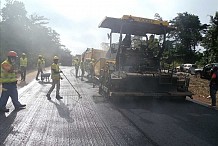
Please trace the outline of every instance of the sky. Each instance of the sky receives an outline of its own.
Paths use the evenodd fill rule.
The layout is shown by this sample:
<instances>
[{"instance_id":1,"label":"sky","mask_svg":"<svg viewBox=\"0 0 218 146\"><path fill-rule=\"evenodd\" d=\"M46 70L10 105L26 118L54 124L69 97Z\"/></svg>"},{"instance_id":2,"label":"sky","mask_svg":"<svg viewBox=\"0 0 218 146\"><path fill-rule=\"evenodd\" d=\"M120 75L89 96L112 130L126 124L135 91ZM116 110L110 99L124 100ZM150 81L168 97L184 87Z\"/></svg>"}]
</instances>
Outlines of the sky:
<instances>
[{"instance_id":1,"label":"sky","mask_svg":"<svg viewBox=\"0 0 218 146\"><path fill-rule=\"evenodd\" d=\"M101 49L100 43L104 42L109 43L109 40L107 38L107 33L111 32L109 29L99 28L98 27L100 23L106 16L109 17L121 18L124 15L129 15L153 19L156 12L165 20L169 21L176 17L178 13L188 12L189 14L193 14L198 16L202 24L209 23L210 19L210 15L214 16L216 11L218 11L218 0L17 0L23 2L28 13L28 15L35 14L48 18L49 22L48 26L55 30L56 32L60 34L61 43L67 47L72 53L72 55L80 54L88 48L92 48ZM4 6L5 0L2 0L2 7Z\"/></svg>"}]
</instances>

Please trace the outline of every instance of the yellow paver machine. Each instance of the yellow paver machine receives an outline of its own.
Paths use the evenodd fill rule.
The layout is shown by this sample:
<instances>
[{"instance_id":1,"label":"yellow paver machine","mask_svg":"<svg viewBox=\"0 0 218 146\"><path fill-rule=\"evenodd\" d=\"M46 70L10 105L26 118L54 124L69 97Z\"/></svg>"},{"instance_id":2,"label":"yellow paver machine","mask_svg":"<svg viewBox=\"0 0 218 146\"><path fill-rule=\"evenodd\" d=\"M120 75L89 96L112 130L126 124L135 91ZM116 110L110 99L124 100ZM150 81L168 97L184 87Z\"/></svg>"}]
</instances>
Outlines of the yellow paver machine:
<instances>
[{"instance_id":1,"label":"yellow paver machine","mask_svg":"<svg viewBox=\"0 0 218 146\"><path fill-rule=\"evenodd\" d=\"M169 69L164 68L162 64L163 62L163 53L165 49L166 34L176 29L170 27L168 21L163 21L125 15L121 18L115 18L107 17L100 23L99 28L107 28L111 30L110 34L108 34L110 41L110 48L107 54L104 68L101 69L99 77L99 92L105 96L127 96L160 97L168 97L186 99L186 96L192 97L192 93L188 91L189 81L190 79L188 75L183 73L176 73L173 69L167 68Z\"/></svg>"}]
</instances>

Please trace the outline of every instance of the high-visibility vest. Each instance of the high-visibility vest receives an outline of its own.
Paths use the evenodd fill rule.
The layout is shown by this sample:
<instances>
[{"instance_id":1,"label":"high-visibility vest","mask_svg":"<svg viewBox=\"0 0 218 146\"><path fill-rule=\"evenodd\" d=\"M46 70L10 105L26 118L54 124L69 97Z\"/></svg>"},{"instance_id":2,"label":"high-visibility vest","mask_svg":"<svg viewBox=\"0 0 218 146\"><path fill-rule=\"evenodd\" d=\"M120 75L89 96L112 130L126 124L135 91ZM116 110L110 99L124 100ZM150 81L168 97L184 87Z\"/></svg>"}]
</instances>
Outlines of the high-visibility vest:
<instances>
[{"instance_id":1,"label":"high-visibility vest","mask_svg":"<svg viewBox=\"0 0 218 146\"><path fill-rule=\"evenodd\" d=\"M1 65L1 79L0 81L3 83L8 83L15 82L17 81L17 77L15 72L13 70L10 72L6 71L9 70L11 70L12 66L13 67L11 63L7 60L5 60Z\"/></svg>"},{"instance_id":2,"label":"high-visibility vest","mask_svg":"<svg viewBox=\"0 0 218 146\"><path fill-rule=\"evenodd\" d=\"M20 60L20 66L27 67L27 58L25 57L26 58L21 57Z\"/></svg>"},{"instance_id":3,"label":"high-visibility vest","mask_svg":"<svg viewBox=\"0 0 218 146\"><path fill-rule=\"evenodd\" d=\"M77 67L78 69L79 65L79 61L78 60L74 60L74 64L76 68Z\"/></svg>"},{"instance_id":4,"label":"high-visibility vest","mask_svg":"<svg viewBox=\"0 0 218 146\"><path fill-rule=\"evenodd\" d=\"M60 72L59 65L54 63L51 65L51 78L54 80L60 80L60 75L59 70Z\"/></svg>"},{"instance_id":5,"label":"high-visibility vest","mask_svg":"<svg viewBox=\"0 0 218 146\"><path fill-rule=\"evenodd\" d=\"M80 68L83 69L85 68L85 66L84 62L81 62L80 64Z\"/></svg>"},{"instance_id":6,"label":"high-visibility vest","mask_svg":"<svg viewBox=\"0 0 218 146\"><path fill-rule=\"evenodd\" d=\"M42 59L38 59L37 66L38 68L42 68L43 62L43 60Z\"/></svg>"}]
</instances>

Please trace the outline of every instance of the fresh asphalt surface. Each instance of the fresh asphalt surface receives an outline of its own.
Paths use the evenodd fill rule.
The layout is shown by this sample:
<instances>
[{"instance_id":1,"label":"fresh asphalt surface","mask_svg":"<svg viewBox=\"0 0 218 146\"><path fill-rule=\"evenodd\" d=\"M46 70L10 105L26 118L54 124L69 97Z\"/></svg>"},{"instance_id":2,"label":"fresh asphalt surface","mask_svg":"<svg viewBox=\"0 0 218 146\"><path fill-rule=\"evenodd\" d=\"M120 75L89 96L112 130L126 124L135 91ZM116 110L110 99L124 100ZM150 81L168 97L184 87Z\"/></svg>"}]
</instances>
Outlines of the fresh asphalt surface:
<instances>
[{"instance_id":1,"label":"fresh asphalt surface","mask_svg":"<svg viewBox=\"0 0 218 146\"><path fill-rule=\"evenodd\" d=\"M80 78L75 78L73 67L62 67L63 72L82 96L82 98L78 98L77 94L65 78L61 82L61 88L60 92L64 99L59 101L55 99L55 91L51 93L52 100L48 101L45 96L51 86L48 82L42 83L34 80L25 84L25 86L19 89L19 100L27 105L26 109L15 111L13 106L10 101L7 106L11 111L8 113L0 113L0 145L10 146L25 145L43 145L83 146L92 145L96 146L109 145L115 146L120 145L128 146L129 145L135 146L154 145L167 146L192 145L201 146L218 145L218 114L217 110L209 108L205 106L199 105L188 100L184 102L180 101L164 99L155 99L151 98L147 99L141 97L137 98L130 97L118 98L115 101L98 95L98 88L93 88L91 83L86 81L81 81Z\"/></svg>"}]
</instances>

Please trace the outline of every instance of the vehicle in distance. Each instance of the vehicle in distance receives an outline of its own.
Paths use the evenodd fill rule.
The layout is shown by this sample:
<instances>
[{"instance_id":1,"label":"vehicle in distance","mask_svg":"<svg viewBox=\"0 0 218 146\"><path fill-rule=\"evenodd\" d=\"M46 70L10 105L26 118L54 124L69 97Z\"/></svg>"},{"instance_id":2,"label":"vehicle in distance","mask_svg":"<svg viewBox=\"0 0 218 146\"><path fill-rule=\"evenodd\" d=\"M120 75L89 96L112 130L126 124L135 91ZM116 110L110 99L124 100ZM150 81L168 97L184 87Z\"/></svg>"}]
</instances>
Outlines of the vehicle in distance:
<instances>
[{"instance_id":1,"label":"vehicle in distance","mask_svg":"<svg viewBox=\"0 0 218 146\"><path fill-rule=\"evenodd\" d=\"M217 66L218 68L218 63L211 63L206 65L202 68L204 69L196 69L195 72L196 75L200 75L201 78L210 79L211 77L212 71L215 66Z\"/></svg>"},{"instance_id":2,"label":"vehicle in distance","mask_svg":"<svg viewBox=\"0 0 218 146\"><path fill-rule=\"evenodd\" d=\"M186 72L191 74L195 74L195 69L197 69L197 65L196 64L192 64L186 63L188 64L181 64L180 66L176 67L177 71L179 71Z\"/></svg>"}]
</instances>

